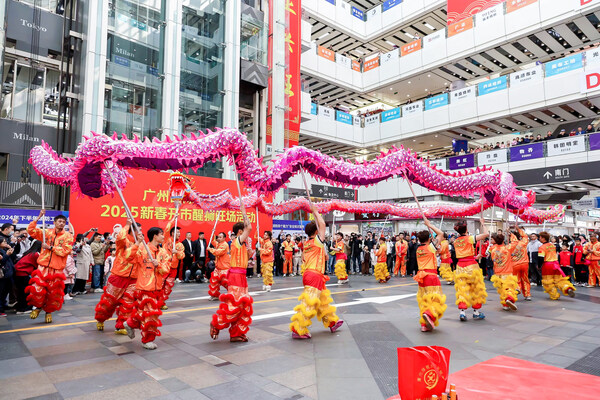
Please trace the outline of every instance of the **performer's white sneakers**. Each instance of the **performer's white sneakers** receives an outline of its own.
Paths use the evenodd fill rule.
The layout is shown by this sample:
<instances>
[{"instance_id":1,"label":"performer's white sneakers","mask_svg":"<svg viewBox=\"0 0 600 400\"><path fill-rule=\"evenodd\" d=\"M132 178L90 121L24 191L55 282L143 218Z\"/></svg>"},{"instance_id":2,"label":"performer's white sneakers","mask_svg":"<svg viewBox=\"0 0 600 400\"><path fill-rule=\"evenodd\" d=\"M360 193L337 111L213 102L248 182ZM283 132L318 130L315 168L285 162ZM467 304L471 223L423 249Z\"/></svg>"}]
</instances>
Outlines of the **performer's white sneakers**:
<instances>
[{"instance_id":1,"label":"performer's white sneakers","mask_svg":"<svg viewBox=\"0 0 600 400\"><path fill-rule=\"evenodd\" d=\"M217 297L211 296L209 299L209 301L218 301L219 299L219 297Z\"/></svg>"},{"instance_id":2,"label":"performer's white sneakers","mask_svg":"<svg viewBox=\"0 0 600 400\"><path fill-rule=\"evenodd\" d=\"M147 343L143 343L142 345L145 349L152 350L156 349L157 347L157 345L153 342L149 342Z\"/></svg>"},{"instance_id":3,"label":"performer's white sneakers","mask_svg":"<svg viewBox=\"0 0 600 400\"><path fill-rule=\"evenodd\" d=\"M123 327L124 325L125 330L127 331L127 335L130 339L134 339L135 337L135 333L134 329L128 326L127 322L124 322Z\"/></svg>"}]
</instances>

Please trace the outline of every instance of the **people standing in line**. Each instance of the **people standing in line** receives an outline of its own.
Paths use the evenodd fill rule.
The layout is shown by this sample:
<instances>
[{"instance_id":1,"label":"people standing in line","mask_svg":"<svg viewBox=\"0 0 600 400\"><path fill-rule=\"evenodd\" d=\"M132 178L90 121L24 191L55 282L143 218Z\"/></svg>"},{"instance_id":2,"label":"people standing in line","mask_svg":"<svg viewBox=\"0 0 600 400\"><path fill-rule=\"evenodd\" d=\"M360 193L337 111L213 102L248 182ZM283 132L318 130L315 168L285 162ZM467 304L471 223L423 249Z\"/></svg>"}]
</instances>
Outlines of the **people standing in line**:
<instances>
[{"instance_id":1,"label":"people standing in line","mask_svg":"<svg viewBox=\"0 0 600 400\"><path fill-rule=\"evenodd\" d=\"M527 250L529 258L529 278L532 286L541 286L541 281L542 279L540 263L538 252L542 244L539 240L537 233L532 233L529 237L529 242L527 246Z\"/></svg>"}]
</instances>

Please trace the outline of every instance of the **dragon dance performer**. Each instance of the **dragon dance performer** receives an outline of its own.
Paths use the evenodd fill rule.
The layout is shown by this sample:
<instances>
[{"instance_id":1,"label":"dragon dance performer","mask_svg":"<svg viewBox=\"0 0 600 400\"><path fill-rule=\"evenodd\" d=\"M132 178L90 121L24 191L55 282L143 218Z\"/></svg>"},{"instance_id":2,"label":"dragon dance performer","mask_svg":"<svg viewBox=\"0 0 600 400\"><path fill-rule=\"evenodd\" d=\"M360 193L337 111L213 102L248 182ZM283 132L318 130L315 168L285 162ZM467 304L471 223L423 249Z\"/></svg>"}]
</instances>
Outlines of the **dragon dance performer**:
<instances>
[{"instance_id":1,"label":"dragon dance performer","mask_svg":"<svg viewBox=\"0 0 600 400\"><path fill-rule=\"evenodd\" d=\"M213 247L208 249L215 257L215 268L211 275L209 283L208 294L211 296L209 301L215 301L219 300L220 292L220 285L227 289L228 281L228 272L230 265L229 245L226 241L226 233L220 232L212 243Z\"/></svg>"},{"instance_id":2,"label":"dragon dance performer","mask_svg":"<svg viewBox=\"0 0 600 400\"><path fill-rule=\"evenodd\" d=\"M334 273L338 279L338 283L343 284L348 283L348 275L346 269L346 262L347 256L345 252L345 247L346 245L343 239L343 234L337 231L335 243L331 250L335 253L336 261L334 268Z\"/></svg>"},{"instance_id":3,"label":"dragon dance performer","mask_svg":"<svg viewBox=\"0 0 600 400\"><path fill-rule=\"evenodd\" d=\"M388 270L387 265L387 250L386 239L382 236L379 240L379 245L377 249L375 254L377 258L377 262L374 268L374 275L379 283L384 283L388 282L391 277Z\"/></svg>"},{"instance_id":4,"label":"dragon dance performer","mask_svg":"<svg viewBox=\"0 0 600 400\"><path fill-rule=\"evenodd\" d=\"M417 234L420 244L416 251L416 255L418 267L418 271L413 279L418 283L417 301L420 309L420 317L421 331L426 332L431 331L440 324L439 322L448 306L445 304L446 298L442 291L441 284L437 272L437 256L438 252L432 242L430 231L422 231ZM425 225L434 232L439 237L443 237L443 232L432 225L429 220L424 219Z\"/></svg>"},{"instance_id":5,"label":"dragon dance performer","mask_svg":"<svg viewBox=\"0 0 600 400\"><path fill-rule=\"evenodd\" d=\"M274 258L272 238L272 231L264 231L264 235L263 238L259 238L260 242L261 271L263 279L263 290L270 292L273 284L273 266Z\"/></svg>"},{"instance_id":6,"label":"dragon dance performer","mask_svg":"<svg viewBox=\"0 0 600 400\"><path fill-rule=\"evenodd\" d=\"M531 301L531 285L529 279L529 258L527 248L529 242L528 237L524 230L515 225L515 227L511 234L510 239L511 243L516 243L515 247L511 254L511 259L513 274L517 277L519 289L521 293L526 301Z\"/></svg>"},{"instance_id":7,"label":"dragon dance performer","mask_svg":"<svg viewBox=\"0 0 600 400\"><path fill-rule=\"evenodd\" d=\"M294 250L290 234L287 234L285 239L282 244L284 251L283 277L284 276L293 276L293 258Z\"/></svg>"},{"instance_id":8,"label":"dragon dance performer","mask_svg":"<svg viewBox=\"0 0 600 400\"><path fill-rule=\"evenodd\" d=\"M142 244L144 237L140 232L137 236L137 243L132 246L132 251L136 251L137 260L138 276L136 283L134 310L123 325L132 340L135 336L135 329L141 329L143 347L152 351L158 347L154 342L156 336L161 336L159 329L162 324L159 318L162 313L160 306L162 302L164 280L171 270L171 257L167 250L159 246L164 242L164 232L161 228L153 227L148 230L147 236L149 240L148 246L152 259Z\"/></svg>"},{"instance_id":9,"label":"dragon dance performer","mask_svg":"<svg viewBox=\"0 0 600 400\"><path fill-rule=\"evenodd\" d=\"M492 283L497 290L500 297L501 304L504 310L517 310L516 302L517 300L518 278L513 273L513 264L511 258L514 251L519 242L512 241L508 246L504 244L505 236L500 233L494 233L491 238L492 245L488 250L492 259L494 268L494 274L491 278Z\"/></svg>"},{"instance_id":10,"label":"dragon dance performer","mask_svg":"<svg viewBox=\"0 0 600 400\"><path fill-rule=\"evenodd\" d=\"M117 318L115 326L115 333L120 334L127 334L123 324L128 319L132 312L134 307L134 296L137 277L137 246L134 250L134 245L136 241L130 232L132 223L129 218L115 238L116 249L115 258L111 272L101 298L95 309L95 318L97 322L96 326L98 331L104 331L104 322L110 318L116 310ZM138 229L141 230L141 224L137 223Z\"/></svg>"},{"instance_id":11,"label":"dragon dance performer","mask_svg":"<svg viewBox=\"0 0 600 400\"><path fill-rule=\"evenodd\" d=\"M466 311L469 307L473 307L473 318L477 320L482 320L486 317L480 310L482 306L486 301L487 295L482 272L475 258L475 243L488 237L488 232L483 218L479 219L484 233L475 236L468 235L466 221L461 221L456 224L454 228L459 235L454 241L454 245L458 261L454 276L456 296L456 304L460 311L460 321L467 321Z\"/></svg>"},{"instance_id":12,"label":"dragon dance performer","mask_svg":"<svg viewBox=\"0 0 600 400\"><path fill-rule=\"evenodd\" d=\"M575 289L574 287L562 270L559 265L555 246L550 241L550 235L546 232L540 232L539 239L542 244L538 250L538 257L543 258L544 262L542 266L542 282L545 292L549 294L551 300L558 300L560 297L560 292L571 297L575 296Z\"/></svg>"},{"instance_id":13,"label":"dragon dance performer","mask_svg":"<svg viewBox=\"0 0 600 400\"><path fill-rule=\"evenodd\" d=\"M37 227L37 222L46 214L43 208L39 214L28 226L27 231L32 238L42 242L42 249L37 261L38 269L33 272L29 285L25 290L27 294L27 304L37 307L30 314L31 319L36 319L42 310L46 312L45 323L52 323L52 313L61 309L64 300L65 276L63 272L69 255L71 254L74 241L73 236L64 229L67 221L65 216L59 215L54 218L54 228L45 230L45 243L43 230Z\"/></svg>"},{"instance_id":14,"label":"dragon dance performer","mask_svg":"<svg viewBox=\"0 0 600 400\"><path fill-rule=\"evenodd\" d=\"M590 242L586 243L583 248L583 253L586 257L586 259L590 261L589 268L588 287L596 287L596 280L600 285L600 268L599 264L600 258L600 243L598 240L598 234L593 232L590 236Z\"/></svg>"},{"instance_id":15,"label":"dragon dance performer","mask_svg":"<svg viewBox=\"0 0 600 400\"><path fill-rule=\"evenodd\" d=\"M185 257L185 250L183 245L180 240L180 226L175 230L174 223L177 216L175 216L167 225L165 229L166 234L165 237L165 241L163 248L169 253L171 262L171 268L169 273L164 282L163 291L163 298L162 300L163 304L160 310L167 310L168 306L165 304L171 293L175 283L175 279L177 278L177 273L179 265ZM173 241L176 240L175 251L173 254Z\"/></svg>"},{"instance_id":16,"label":"dragon dance performer","mask_svg":"<svg viewBox=\"0 0 600 400\"><path fill-rule=\"evenodd\" d=\"M394 276L398 276L399 272L402 277L406 277L406 257L408 249L408 242L404 238L404 233L400 233L396 238L395 248L396 252L396 260L394 268Z\"/></svg>"},{"instance_id":17,"label":"dragon dance performer","mask_svg":"<svg viewBox=\"0 0 600 400\"><path fill-rule=\"evenodd\" d=\"M308 327L312 324L311 320L315 315L323 324L325 328L329 328L332 333L336 332L344 322L335 314L336 308L331 305L332 301L330 291L324 286L330 277L324 275L326 260L326 252L324 243L326 224L314 205L311 203L314 220L306 225L305 232L308 236L308 240L304 243L303 262L305 271L302 277L304 290L298 299L300 303L293 309L296 313L291 318L290 328L293 339L307 339L311 337Z\"/></svg>"},{"instance_id":18,"label":"dragon dance performer","mask_svg":"<svg viewBox=\"0 0 600 400\"><path fill-rule=\"evenodd\" d=\"M448 284L452 284L454 281L454 273L451 267L452 261L449 243L447 234L443 233L441 237L444 239L440 242L439 252L440 256L440 265L439 269L440 275Z\"/></svg>"},{"instance_id":19,"label":"dragon dance performer","mask_svg":"<svg viewBox=\"0 0 600 400\"><path fill-rule=\"evenodd\" d=\"M228 279L227 293L219 295L221 303L218 310L213 314L210 326L210 335L214 341L217 339L220 331L229 327L230 338L230 342L248 342L246 334L252 321L251 317L253 312L252 305L253 301L252 297L248 294L248 287L246 273L249 258L253 250L246 245L252 226L244 209L242 209L242 213L244 221L234 224L232 230L236 237L232 242L231 249L231 267L228 271Z\"/></svg>"}]
</instances>

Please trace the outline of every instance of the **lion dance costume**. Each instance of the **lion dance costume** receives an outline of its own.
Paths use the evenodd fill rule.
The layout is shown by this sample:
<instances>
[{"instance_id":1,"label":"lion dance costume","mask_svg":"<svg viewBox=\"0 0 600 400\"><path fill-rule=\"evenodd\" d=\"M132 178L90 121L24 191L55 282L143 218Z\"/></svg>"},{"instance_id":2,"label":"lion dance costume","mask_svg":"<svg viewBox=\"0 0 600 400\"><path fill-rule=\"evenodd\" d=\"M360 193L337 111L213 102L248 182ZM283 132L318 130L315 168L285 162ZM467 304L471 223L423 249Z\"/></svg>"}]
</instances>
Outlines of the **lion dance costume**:
<instances>
[{"instance_id":1,"label":"lion dance costume","mask_svg":"<svg viewBox=\"0 0 600 400\"><path fill-rule=\"evenodd\" d=\"M437 273L437 265L436 256L437 252L433 244L421 244L416 251L418 267L418 272L413 279L418 283L417 301L420 309L420 318L421 330L425 332L430 331L437 327L447 307L445 303L446 297L443 293Z\"/></svg>"},{"instance_id":2,"label":"lion dance costume","mask_svg":"<svg viewBox=\"0 0 600 400\"><path fill-rule=\"evenodd\" d=\"M64 230L57 233L55 228L45 230L45 243L52 247L49 249L42 249L37 260L38 269L33 272L29 285L24 291L28 293L27 300L28 304L37 307L31 312L30 317L34 319L38 317L41 309L47 314L45 320L48 324L52 322L51 313L60 310L64 301L65 275L63 271L66 265L67 257L72 253L73 236ZM37 221L32 221L28 226L27 230L29 235L36 240L43 241L43 236L42 229L37 228Z\"/></svg>"},{"instance_id":3,"label":"lion dance costume","mask_svg":"<svg viewBox=\"0 0 600 400\"><path fill-rule=\"evenodd\" d=\"M500 297L501 304L504 310L517 310L516 302L517 300L518 278L513 274L511 255L515 248L518 242L513 242L508 246L501 244L495 244L489 248L489 250L494 267L494 274L491 279L494 286L497 290Z\"/></svg>"},{"instance_id":4,"label":"lion dance costume","mask_svg":"<svg viewBox=\"0 0 600 400\"><path fill-rule=\"evenodd\" d=\"M542 244L538 250L538 256L545 259L542 268L542 282L545 292L549 294L551 300L558 300L560 297L560 292L573 298L575 294L575 289L574 287L562 270L559 265L555 245L547 242Z\"/></svg>"},{"instance_id":5,"label":"lion dance costume","mask_svg":"<svg viewBox=\"0 0 600 400\"><path fill-rule=\"evenodd\" d=\"M517 278L519 289L525 300L531 300L531 285L529 279L529 259L527 249L528 237L523 229L519 229L520 239L517 239L516 235L511 234L511 244L516 242L516 244L511 254L511 261L513 272L512 272Z\"/></svg>"},{"instance_id":6,"label":"lion dance costume","mask_svg":"<svg viewBox=\"0 0 600 400\"><path fill-rule=\"evenodd\" d=\"M311 337L308 327L312 324L311 319L316 315L318 319L322 322L325 328L329 328L333 332L339 329L343 323L335 313L336 307L331 305L332 300L330 292L324 285L330 278L324 275L326 259L325 246L317 234L314 238L310 239L304 244L303 263L305 266L305 271L302 278L303 280L304 290L297 300L301 303L294 308L295 313L291 318L290 328L293 338L302 339L306 339Z\"/></svg>"},{"instance_id":7,"label":"lion dance costume","mask_svg":"<svg viewBox=\"0 0 600 400\"><path fill-rule=\"evenodd\" d=\"M162 324L159 318L162 313L160 309L162 302L164 280L171 270L170 265L171 257L165 248L158 248L153 244L149 242L148 246L151 254L154 260L158 261L158 266L155 267L149 258L145 248L140 245L137 250L138 276L136 284L134 310L124 325L128 332L130 338L134 338L133 329L141 329L142 339L143 344L154 342L156 336L161 336L159 328Z\"/></svg>"},{"instance_id":8,"label":"lion dance costume","mask_svg":"<svg viewBox=\"0 0 600 400\"><path fill-rule=\"evenodd\" d=\"M270 291L273 284L273 265L274 259L273 248L273 244L271 240L265 240L259 237L260 243L261 271L263 279L263 290Z\"/></svg>"},{"instance_id":9,"label":"lion dance costume","mask_svg":"<svg viewBox=\"0 0 600 400\"><path fill-rule=\"evenodd\" d=\"M248 288L246 276L246 270L249 258L247 245L241 243L238 236L232 243L231 248L231 267L228 271L228 280L227 293L219 295L221 303L216 313L212 315L211 334L215 339L219 331L229 327L230 341L235 342L248 342L246 335L252 322L251 318L253 311L253 299L248 293ZM212 335L215 328L217 330L215 336Z\"/></svg>"},{"instance_id":10,"label":"lion dance costume","mask_svg":"<svg viewBox=\"0 0 600 400\"><path fill-rule=\"evenodd\" d=\"M228 285L228 271L230 267L229 245L224 241L220 243L213 239L213 248L207 248L215 257L215 268L211 275L209 283L208 293L211 297L211 300L217 300L220 295L220 286L222 286L226 289Z\"/></svg>"},{"instance_id":11,"label":"lion dance costume","mask_svg":"<svg viewBox=\"0 0 600 400\"><path fill-rule=\"evenodd\" d=\"M396 260L394 268L394 276L398 276L399 272L402 277L406 276L406 257L408 249L408 243L403 239L401 239L396 242L395 246L396 250Z\"/></svg>"},{"instance_id":12,"label":"lion dance costume","mask_svg":"<svg viewBox=\"0 0 600 400\"><path fill-rule=\"evenodd\" d=\"M456 297L456 304L461 312L461 321L466 321L465 311L471 306L474 310L474 319L480 319L485 318L484 314L479 312L482 306L486 301L487 295L482 272L475 259L475 236L460 235L454 242L458 264L454 274Z\"/></svg>"},{"instance_id":13,"label":"lion dance costume","mask_svg":"<svg viewBox=\"0 0 600 400\"><path fill-rule=\"evenodd\" d=\"M586 256L586 259L590 261L589 268L588 286L595 287L597 280L600 285L600 267L599 263L600 259L600 241L595 241L594 243L590 242L586 243L583 251Z\"/></svg>"},{"instance_id":14,"label":"lion dance costume","mask_svg":"<svg viewBox=\"0 0 600 400\"><path fill-rule=\"evenodd\" d=\"M334 269L334 272L338 280L338 283L348 283L348 275L346 269L346 262L347 256L345 252L345 248L346 244L344 243L343 239L335 242L335 247L336 251L335 253L336 261Z\"/></svg>"},{"instance_id":15,"label":"lion dance costume","mask_svg":"<svg viewBox=\"0 0 600 400\"><path fill-rule=\"evenodd\" d=\"M104 330L104 322L110 318L116 310L117 320L115 325L116 333L121 334L126 334L123 323L128 319L134 308L134 296L137 277L137 245L134 249L134 238L129 234L130 230L130 225L125 225L117 235L115 241L116 247L115 260L101 298L95 309L95 318L97 322L97 328L100 332Z\"/></svg>"},{"instance_id":16,"label":"lion dance costume","mask_svg":"<svg viewBox=\"0 0 600 400\"><path fill-rule=\"evenodd\" d=\"M376 279L377 279L379 283L384 283L390 280L390 275L387 266L387 247L385 243L381 244L381 242L379 247L375 254L377 258L377 262L374 268L374 275Z\"/></svg>"},{"instance_id":17,"label":"lion dance costume","mask_svg":"<svg viewBox=\"0 0 600 400\"><path fill-rule=\"evenodd\" d=\"M174 286L179 264L185 257L185 252L183 244L180 242L175 243L175 251L173 254L173 243L178 232L174 231L174 235L169 234L172 227L173 221L170 221L165 230L165 241L163 247L168 253L170 257L170 271L164 282L163 291L163 298L162 300L163 304L161 309L165 310L169 308L165 304L169 297Z\"/></svg>"},{"instance_id":18,"label":"lion dance costume","mask_svg":"<svg viewBox=\"0 0 600 400\"><path fill-rule=\"evenodd\" d=\"M449 246L449 240L442 240L440 244L439 255L440 253L440 265L439 269L440 275L446 282L450 283L454 281L454 273L451 267L452 261L451 254Z\"/></svg>"}]
</instances>

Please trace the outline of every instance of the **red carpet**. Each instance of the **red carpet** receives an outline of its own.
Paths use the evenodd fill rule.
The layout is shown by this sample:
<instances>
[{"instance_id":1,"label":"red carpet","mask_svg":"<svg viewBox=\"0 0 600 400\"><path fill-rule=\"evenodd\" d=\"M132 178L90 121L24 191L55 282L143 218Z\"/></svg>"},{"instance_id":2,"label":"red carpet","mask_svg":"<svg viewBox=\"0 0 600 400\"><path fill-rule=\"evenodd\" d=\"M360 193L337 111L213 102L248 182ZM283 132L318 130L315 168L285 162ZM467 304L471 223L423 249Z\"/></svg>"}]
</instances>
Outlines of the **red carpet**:
<instances>
[{"instance_id":1,"label":"red carpet","mask_svg":"<svg viewBox=\"0 0 600 400\"><path fill-rule=\"evenodd\" d=\"M504 356L499 356L484 362L480 363L450 375L449 383L456 383L457 393L460 400L540 400L551 399L584 400L588 399L598 400L600 391L600 377L567 370L551 366Z\"/></svg>"}]
</instances>

